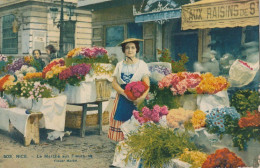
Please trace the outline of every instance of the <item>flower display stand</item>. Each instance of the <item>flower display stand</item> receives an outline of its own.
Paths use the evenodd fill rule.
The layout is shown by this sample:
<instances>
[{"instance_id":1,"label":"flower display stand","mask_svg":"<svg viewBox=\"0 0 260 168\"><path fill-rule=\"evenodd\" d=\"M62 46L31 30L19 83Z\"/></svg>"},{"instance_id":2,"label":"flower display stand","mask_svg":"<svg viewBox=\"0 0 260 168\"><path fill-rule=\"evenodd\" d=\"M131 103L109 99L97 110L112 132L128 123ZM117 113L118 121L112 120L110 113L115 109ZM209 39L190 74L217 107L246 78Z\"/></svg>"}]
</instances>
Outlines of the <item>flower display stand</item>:
<instances>
[{"instance_id":1,"label":"flower display stand","mask_svg":"<svg viewBox=\"0 0 260 168\"><path fill-rule=\"evenodd\" d=\"M26 134L24 138L24 144L25 146L29 146L32 140L35 144L39 144L40 143L39 126L39 121L43 116L43 114L41 113L33 113L29 116L26 126Z\"/></svg>"},{"instance_id":2,"label":"flower display stand","mask_svg":"<svg viewBox=\"0 0 260 168\"><path fill-rule=\"evenodd\" d=\"M67 97L64 95L60 95L56 97L48 98L39 98L38 101L22 97L14 97L10 95L5 94L4 96L10 104L17 106L17 107L31 110L35 112L39 112L43 113L43 116L40 121L40 128L44 128L59 131L64 131L65 125L66 107L67 101Z\"/></svg>"},{"instance_id":3,"label":"flower display stand","mask_svg":"<svg viewBox=\"0 0 260 168\"><path fill-rule=\"evenodd\" d=\"M20 108L15 108L17 107L14 108L0 108L0 129L6 131L10 131L10 128L15 127L20 133L24 135L24 144L25 146L29 146L32 140L35 144L39 144L40 140L39 131L39 121L43 116L43 114L38 112L36 113L25 114L26 109Z\"/></svg>"}]
</instances>

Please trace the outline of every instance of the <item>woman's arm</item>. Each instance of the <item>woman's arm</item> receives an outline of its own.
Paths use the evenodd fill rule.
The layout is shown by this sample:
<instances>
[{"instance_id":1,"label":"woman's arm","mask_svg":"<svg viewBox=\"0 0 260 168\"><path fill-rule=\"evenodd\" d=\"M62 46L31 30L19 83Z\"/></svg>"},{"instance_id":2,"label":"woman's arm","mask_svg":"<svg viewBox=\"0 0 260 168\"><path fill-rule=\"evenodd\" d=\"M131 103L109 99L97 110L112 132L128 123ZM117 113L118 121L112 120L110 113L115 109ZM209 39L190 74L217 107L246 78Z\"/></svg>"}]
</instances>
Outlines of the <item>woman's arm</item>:
<instances>
[{"instance_id":1,"label":"woman's arm","mask_svg":"<svg viewBox=\"0 0 260 168\"><path fill-rule=\"evenodd\" d=\"M124 91L120 86L117 81L117 79L118 78L114 77L112 82L112 86L117 92L117 93L122 95L126 97L127 99L127 96L124 92Z\"/></svg>"},{"instance_id":2,"label":"woman's arm","mask_svg":"<svg viewBox=\"0 0 260 168\"><path fill-rule=\"evenodd\" d=\"M150 86L150 83L149 76L145 75L147 76L143 77L142 81L146 83L149 87L143 94L143 95L134 101L134 104L138 106L139 105L142 103L148 94Z\"/></svg>"}]
</instances>

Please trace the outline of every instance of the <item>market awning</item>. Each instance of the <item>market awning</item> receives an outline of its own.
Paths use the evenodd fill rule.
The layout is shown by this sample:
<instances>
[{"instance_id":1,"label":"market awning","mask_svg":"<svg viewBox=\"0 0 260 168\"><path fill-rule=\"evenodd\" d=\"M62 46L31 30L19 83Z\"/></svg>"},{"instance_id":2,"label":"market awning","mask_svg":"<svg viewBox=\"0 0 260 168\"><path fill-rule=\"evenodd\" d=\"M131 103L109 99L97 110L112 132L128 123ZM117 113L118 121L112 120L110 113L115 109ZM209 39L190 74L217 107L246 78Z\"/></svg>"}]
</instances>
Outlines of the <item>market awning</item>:
<instances>
[{"instance_id":1,"label":"market awning","mask_svg":"<svg viewBox=\"0 0 260 168\"><path fill-rule=\"evenodd\" d=\"M192 4L182 5L182 30L193 29L218 28L231 27L237 27L254 26L259 25L259 0L203 0Z\"/></svg>"}]
</instances>

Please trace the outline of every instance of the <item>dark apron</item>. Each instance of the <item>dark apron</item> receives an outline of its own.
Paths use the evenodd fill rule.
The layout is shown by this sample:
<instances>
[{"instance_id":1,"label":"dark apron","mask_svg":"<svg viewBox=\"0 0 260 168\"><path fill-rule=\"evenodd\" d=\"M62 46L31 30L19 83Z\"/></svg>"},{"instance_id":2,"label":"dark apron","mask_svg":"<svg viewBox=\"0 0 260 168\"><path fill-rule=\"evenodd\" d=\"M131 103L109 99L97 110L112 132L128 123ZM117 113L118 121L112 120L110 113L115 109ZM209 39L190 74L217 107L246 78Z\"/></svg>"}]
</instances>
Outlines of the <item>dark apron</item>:
<instances>
[{"instance_id":1,"label":"dark apron","mask_svg":"<svg viewBox=\"0 0 260 168\"><path fill-rule=\"evenodd\" d=\"M119 97L116 111L114 116L114 120L122 121L126 121L130 119L132 115L133 111L133 110L137 110L137 108L133 103L133 101L128 100L126 97L120 94ZM124 90L126 85L126 84L122 84L121 86Z\"/></svg>"}]
</instances>

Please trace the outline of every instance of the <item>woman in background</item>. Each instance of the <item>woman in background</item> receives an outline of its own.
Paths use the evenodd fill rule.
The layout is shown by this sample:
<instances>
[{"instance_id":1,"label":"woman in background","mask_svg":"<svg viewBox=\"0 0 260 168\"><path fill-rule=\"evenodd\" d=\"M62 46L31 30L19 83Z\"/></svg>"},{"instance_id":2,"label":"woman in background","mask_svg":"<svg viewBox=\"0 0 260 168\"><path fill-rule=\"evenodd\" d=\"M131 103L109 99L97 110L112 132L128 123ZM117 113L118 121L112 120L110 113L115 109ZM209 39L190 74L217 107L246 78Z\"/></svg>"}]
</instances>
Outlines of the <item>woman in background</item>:
<instances>
[{"instance_id":1,"label":"woman in background","mask_svg":"<svg viewBox=\"0 0 260 168\"><path fill-rule=\"evenodd\" d=\"M35 49L34 51L33 49L32 55L33 53L34 60L32 64L35 68L36 68L37 72L41 72L45 66L45 62L41 59L43 58L40 58L41 54L41 51L39 49Z\"/></svg>"},{"instance_id":2,"label":"woman in background","mask_svg":"<svg viewBox=\"0 0 260 168\"><path fill-rule=\"evenodd\" d=\"M53 45L49 45L47 46L46 47L46 52L48 56L48 60L49 62L53 60L54 59L58 58L57 51Z\"/></svg>"}]
</instances>

